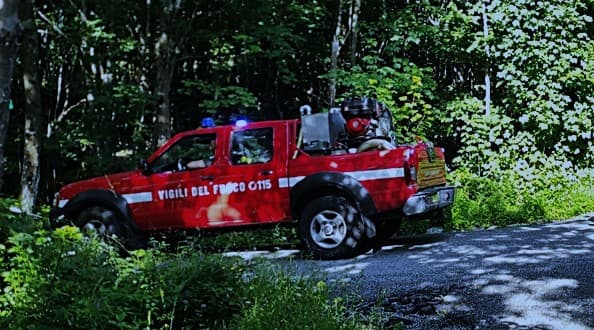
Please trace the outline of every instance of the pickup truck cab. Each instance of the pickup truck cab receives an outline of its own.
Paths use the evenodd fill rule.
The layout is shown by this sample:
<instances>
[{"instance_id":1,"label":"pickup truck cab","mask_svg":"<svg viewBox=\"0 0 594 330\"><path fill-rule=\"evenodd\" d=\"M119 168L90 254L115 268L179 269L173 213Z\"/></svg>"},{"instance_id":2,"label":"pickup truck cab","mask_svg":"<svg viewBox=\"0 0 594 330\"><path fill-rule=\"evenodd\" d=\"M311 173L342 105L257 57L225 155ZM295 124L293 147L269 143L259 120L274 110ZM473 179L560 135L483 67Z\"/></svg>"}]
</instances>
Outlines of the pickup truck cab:
<instances>
[{"instance_id":1,"label":"pickup truck cab","mask_svg":"<svg viewBox=\"0 0 594 330\"><path fill-rule=\"evenodd\" d=\"M430 217L454 201L454 188L446 186L443 150L425 143L397 146L384 140L373 147L360 150L344 147L340 152L307 150L305 143L320 142L308 140L303 132L307 125L303 119L256 122L238 126L234 125L202 128L177 134L155 152L134 171L103 176L66 185L56 195L56 205L51 214L52 223L58 225L70 222L82 228L115 235L130 240L147 231L237 227L294 221L306 248L315 256L330 259L351 257L365 251L373 241L386 235L380 231L390 222L397 223L403 217Z\"/></svg>"}]
</instances>

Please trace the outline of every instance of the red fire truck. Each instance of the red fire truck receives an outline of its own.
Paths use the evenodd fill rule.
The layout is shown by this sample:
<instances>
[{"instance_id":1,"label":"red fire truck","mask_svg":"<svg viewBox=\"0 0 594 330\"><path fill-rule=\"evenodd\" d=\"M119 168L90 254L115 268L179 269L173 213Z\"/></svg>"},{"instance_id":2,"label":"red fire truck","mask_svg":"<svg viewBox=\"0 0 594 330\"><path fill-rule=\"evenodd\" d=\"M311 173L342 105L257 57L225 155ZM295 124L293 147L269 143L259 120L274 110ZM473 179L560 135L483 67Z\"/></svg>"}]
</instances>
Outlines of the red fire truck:
<instances>
[{"instance_id":1,"label":"red fire truck","mask_svg":"<svg viewBox=\"0 0 594 330\"><path fill-rule=\"evenodd\" d=\"M294 221L306 249L317 257L329 259L352 257L370 248L372 242L393 233L393 228L404 218L432 218L454 201L455 189L446 185L444 154L442 149L420 141L413 145L397 145L393 139L391 115L383 105L371 99L349 99L329 112L312 114L310 107L303 105L301 119L269 121L201 128L177 134L157 150L134 171L103 176L65 185L56 195L56 207L52 210L51 219L54 225L69 223L104 234L120 236L124 241L131 241L148 231L192 229L209 229L227 227L241 228L247 226Z\"/></svg>"}]
</instances>

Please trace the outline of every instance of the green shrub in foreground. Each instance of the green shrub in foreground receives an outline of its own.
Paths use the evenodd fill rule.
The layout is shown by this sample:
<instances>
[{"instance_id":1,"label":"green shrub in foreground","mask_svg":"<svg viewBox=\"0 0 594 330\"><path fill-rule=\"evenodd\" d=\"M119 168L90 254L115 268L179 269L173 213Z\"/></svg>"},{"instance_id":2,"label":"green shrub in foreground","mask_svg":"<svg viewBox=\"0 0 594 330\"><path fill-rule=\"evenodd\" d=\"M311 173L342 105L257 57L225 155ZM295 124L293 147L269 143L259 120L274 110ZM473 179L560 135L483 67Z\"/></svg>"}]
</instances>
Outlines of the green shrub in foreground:
<instances>
[{"instance_id":1,"label":"green shrub in foreground","mask_svg":"<svg viewBox=\"0 0 594 330\"><path fill-rule=\"evenodd\" d=\"M249 329L260 328L360 328L352 321L345 322L343 305L338 299L328 306L329 296L324 283L315 284L307 280L293 279L266 266L247 265L243 260L202 253L184 249L175 253L166 253L162 247L134 252L123 258L117 249L96 239L83 236L77 228L67 226L54 231L38 230L32 232L13 230L5 244L5 254L0 265L2 276L0 300L0 328L37 328L50 329L79 328L110 329L233 328Z\"/></svg>"},{"instance_id":2,"label":"green shrub in foreground","mask_svg":"<svg viewBox=\"0 0 594 330\"><path fill-rule=\"evenodd\" d=\"M126 328L131 329L148 328L187 328L222 327L239 311L244 294L242 277L244 268L238 260L187 252L168 256L157 249L148 251L140 250L125 258L120 257L115 249L100 241L86 238L75 227L63 227L53 232L39 231L32 233L18 232L9 238L9 258L2 267L2 276L6 286L0 300L2 307L0 326L15 328Z\"/></svg>"},{"instance_id":3,"label":"green shrub in foreground","mask_svg":"<svg viewBox=\"0 0 594 330\"><path fill-rule=\"evenodd\" d=\"M458 230L464 230L474 228L484 228L492 226L502 226L521 223L532 223L537 221L565 219L594 210L594 192L592 188L592 179L584 178L574 181L566 181L560 180L553 185L545 187L535 181L534 186L526 185L519 185L517 179L512 175L503 175L497 179L480 177L463 172L456 174L459 185L455 202L452 208L452 228Z\"/></svg>"},{"instance_id":4,"label":"green shrub in foreground","mask_svg":"<svg viewBox=\"0 0 594 330\"><path fill-rule=\"evenodd\" d=\"M261 272L250 281L250 300L245 302L245 307L233 324L232 328L241 329L354 329L360 328L355 319L345 320L345 308L341 299L338 298L328 305L328 291L325 283L302 279L292 279L276 272L269 272L265 274Z\"/></svg>"}]
</instances>

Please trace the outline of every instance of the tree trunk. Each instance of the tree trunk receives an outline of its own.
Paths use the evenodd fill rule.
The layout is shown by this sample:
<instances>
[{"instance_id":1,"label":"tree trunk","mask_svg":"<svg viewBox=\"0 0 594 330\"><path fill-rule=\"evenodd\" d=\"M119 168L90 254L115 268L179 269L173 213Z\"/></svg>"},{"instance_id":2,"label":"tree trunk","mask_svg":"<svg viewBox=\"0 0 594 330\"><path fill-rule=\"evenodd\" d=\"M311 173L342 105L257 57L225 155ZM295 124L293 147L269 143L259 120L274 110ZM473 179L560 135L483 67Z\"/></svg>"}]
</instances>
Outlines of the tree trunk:
<instances>
[{"instance_id":1,"label":"tree trunk","mask_svg":"<svg viewBox=\"0 0 594 330\"><path fill-rule=\"evenodd\" d=\"M358 21L360 13L361 5L361 0L353 0L351 16L351 22L350 26L351 34L351 47L350 51L351 63L351 67L356 66L356 58L358 38Z\"/></svg>"},{"instance_id":2,"label":"tree trunk","mask_svg":"<svg viewBox=\"0 0 594 330\"><path fill-rule=\"evenodd\" d=\"M195 6L192 11L182 10L184 4L181 0L173 1L166 0L159 2L162 8L160 11L159 27L160 35L155 44L156 81L154 85L154 94L158 101L157 113L155 117L155 133L153 137L153 146L161 146L172 136L172 122L170 97L172 81L177 63L179 50L185 43L193 31L192 21L196 18L197 10ZM186 21L185 26L176 28L180 18Z\"/></svg>"},{"instance_id":3,"label":"tree trunk","mask_svg":"<svg viewBox=\"0 0 594 330\"><path fill-rule=\"evenodd\" d=\"M171 85L176 59L174 52L174 48L171 41L166 33L162 33L155 47L157 72L154 94L157 97L158 103L156 118L154 139L153 143L155 147L162 146L171 136L171 110L170 99Z\"/></svg>"},{"instance_id":4,"label":"tree trunk","mask_svg":"<svg viewBox=\"0 0 594 330\"><path fill-rule=\"evenodd\" d=\"M489 59L490 61L490 51L487 43L485 46L485 51L487 59L487 66L485 74L485 115L489 116L491 105L491 91ZM483 28L483 34L485 39L487 39L489 34L488 27L488 20L485 1L489 0L485 0L482 4Z\"/></svg>"},{"instance_id":5,"label":"tree trunk","mask_svg":"<svg viewBox=\"0 0 594 330\"><path fill-rule=\"evenodd\" d=\"M330 71L333 75L338 67L338 59L342 45L345 40L341 41L340 38L343 34L342 16L343 6L343 0L339 0L339 6L337 16L337 22L335 32L331 44L331 64ZM336 78L331 77L329 83L329 107L333 107L335 102L336 94Z\"/></svg>"},{"instance_id":6,"label":"tree trunk","mask_svg":"<svg viewBox=\"0 0 594 330\"><path fill-rule=\"evenodd\" d=\"M17 42L20 31L19 19L17 14L18 10L18 0L5 0L0 3L0 190L2 190L5 161L4 154L6 138L9 121L9 109L11 94L11 84L17 52Z\"/></svg>"},{"instance_id":7,"label":"tree trunk","mask_svg":"<svg viewBox=\"0 0 594 330\"><path fill-rule=\"evenodd\" d=\"M36 201L39 187L40 171L40 161L42 130L42 111L40 95L41 77L39 63L39 38L36 29L33 12L33 0L24 0L22 13L23 21L23 45L21 54L23 69L23 80L25 92L25 118L24 139L23 162L21 177L21 185L20 200L22 210L31 214Z\"/></svg>"}]
</instances>

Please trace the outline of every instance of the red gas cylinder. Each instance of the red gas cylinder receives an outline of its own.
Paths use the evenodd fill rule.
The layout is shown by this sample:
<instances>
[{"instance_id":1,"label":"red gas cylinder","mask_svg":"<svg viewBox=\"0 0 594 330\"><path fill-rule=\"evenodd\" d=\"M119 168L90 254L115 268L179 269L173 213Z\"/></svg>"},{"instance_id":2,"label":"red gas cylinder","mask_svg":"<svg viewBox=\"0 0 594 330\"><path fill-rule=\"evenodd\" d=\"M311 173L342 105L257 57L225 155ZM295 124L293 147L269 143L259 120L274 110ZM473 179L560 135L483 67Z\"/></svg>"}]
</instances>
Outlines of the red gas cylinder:
<instances>
[{"instance_id":1,"label":"red gas cylinder","mask_svg":"<svg viewBox=\"0 0 594 330\"><path fill-rule=\"evenodd\" d=\"M368 126L369 126L370 120L361 118L351 118L347 123L347 130L351 135L358 136L364 134Z\"/></svg>"}]
</instances>

